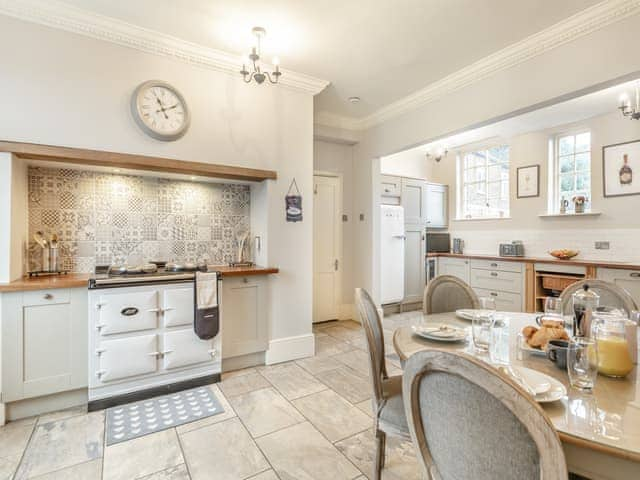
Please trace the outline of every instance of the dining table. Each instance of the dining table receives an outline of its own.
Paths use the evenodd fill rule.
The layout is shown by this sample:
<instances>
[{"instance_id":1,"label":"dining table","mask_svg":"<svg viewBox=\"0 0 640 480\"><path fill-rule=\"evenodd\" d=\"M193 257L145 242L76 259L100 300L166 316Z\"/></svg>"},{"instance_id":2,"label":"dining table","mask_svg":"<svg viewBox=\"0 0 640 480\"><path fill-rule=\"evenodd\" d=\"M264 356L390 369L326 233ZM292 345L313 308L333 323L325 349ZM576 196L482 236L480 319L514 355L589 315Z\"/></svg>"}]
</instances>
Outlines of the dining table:
<instances>
[{"instance_id":1,"label":"dining table","mask_svg":"<svg viewBox=\"0 0 640 480\"><path fill-rule=\"evenodd\" d=\"M526 367L546 374L562 383L568 392L558 400L540 404L556 428L563 445L569 471L594 480L640 479L640 370L637 365L625 378L614 378L598 375L592 392L584 392L571 388L566 369L560 369L541 352L532 352L527 349L520 334L524 326L535 325L538 314L514 312L496 312L508 321L509 363L511 368ZM435 349L464 353L480 359L502 371L501 365L492 363L489 354L475 349L471 336L471 321L457 316L455 312L424 315L417 315L410 320L410 324L398 327L393 334L393 346L403 364L413 354L422 350ZM423 338L414 332L414 327L435 326L444 324L464 328L469 332L463 342L445 342Z\"/></svg>"}]
</instances>

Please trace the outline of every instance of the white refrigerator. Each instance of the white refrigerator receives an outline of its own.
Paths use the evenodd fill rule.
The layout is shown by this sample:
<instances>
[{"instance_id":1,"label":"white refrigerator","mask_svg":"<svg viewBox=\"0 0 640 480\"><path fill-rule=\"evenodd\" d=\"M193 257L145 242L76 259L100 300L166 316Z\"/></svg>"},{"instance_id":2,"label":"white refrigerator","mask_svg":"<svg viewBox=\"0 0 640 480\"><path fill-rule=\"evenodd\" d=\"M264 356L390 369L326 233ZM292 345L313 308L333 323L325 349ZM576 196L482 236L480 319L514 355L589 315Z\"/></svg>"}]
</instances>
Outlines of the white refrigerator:
<instances>
[{"instance_id":1,"label":"white refrigerator","mask_svg":"<svg viewBox=\"0 0 640 480\"><path fill-rule=\"evenodd\" d=\"M402 206L386 205L381 205L381 285L381 304L397 303L403 300L404 296L405 232L404 219L404 210Z\"/></svg>"}]
</instances>

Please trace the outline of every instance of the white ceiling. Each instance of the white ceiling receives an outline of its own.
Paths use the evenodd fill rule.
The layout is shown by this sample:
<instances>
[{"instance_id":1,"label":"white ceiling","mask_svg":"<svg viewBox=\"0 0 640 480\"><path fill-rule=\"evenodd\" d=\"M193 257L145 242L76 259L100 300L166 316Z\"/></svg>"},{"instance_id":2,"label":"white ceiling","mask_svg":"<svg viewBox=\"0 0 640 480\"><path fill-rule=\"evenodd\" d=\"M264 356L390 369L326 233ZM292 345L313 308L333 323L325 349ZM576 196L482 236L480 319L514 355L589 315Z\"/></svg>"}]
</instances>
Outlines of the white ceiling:
<instances>
[{"instance_id":1,"label":"white ceiling","mask_svg":"<svg viewBox=\"0 0 640 480\"><path fill-rule=\"evenodd\" d=\"M550 129L561 126L581 122L594 117L606 114L616 114L622 116L617 110L622 94L626 93L633 100L636 85L640 85L639 81L630 81L566 101L517 116L482 127L469 130L397 153L388 157L400 159L417 154L422 155L426 153L439 153L446 148L452 154L457 150L476 144L499 139L504 140L514 136L526 133Z\"/></svg>"},{"instance_id":2,"label":"white ceiling","mask_svg":"<svg viewBox=\"0 0 640 480\"><path fill-rule=\"evenodd\" d=\"M393 102L482 58L595 4L598 0L266 0L139 0L126 2L109 0L64 0L69 4L209 47L241 55L246 54L251 42L250 29L258 24L268 29L263 52L268 57L279 55L284 68L329 80L332 84L315 98L315 111L350 117L364 117ZM355 106L346 100L351 96L359 96L363 100Z\"/></svg>"}]
</instances>

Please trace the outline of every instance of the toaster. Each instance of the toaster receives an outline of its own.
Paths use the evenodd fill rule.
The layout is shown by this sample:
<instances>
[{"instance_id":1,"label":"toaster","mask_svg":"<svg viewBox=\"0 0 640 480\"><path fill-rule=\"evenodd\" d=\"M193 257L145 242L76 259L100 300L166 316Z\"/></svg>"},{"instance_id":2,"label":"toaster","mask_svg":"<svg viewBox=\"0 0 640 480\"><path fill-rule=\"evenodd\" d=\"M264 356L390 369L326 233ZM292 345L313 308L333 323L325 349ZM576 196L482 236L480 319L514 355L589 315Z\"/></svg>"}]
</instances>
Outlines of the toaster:
<instances>
[{"instance_id":1,"label":"toaster","mask_svg":"<svg viewBox=\"0 0 640 480\"><path fill-rule=\"evenodd\" d=\"M520 241L513 241L512 243L504 244L499 244L499 255L509 257L524 257L524 244Z\"/></svg>"}]
</instances>

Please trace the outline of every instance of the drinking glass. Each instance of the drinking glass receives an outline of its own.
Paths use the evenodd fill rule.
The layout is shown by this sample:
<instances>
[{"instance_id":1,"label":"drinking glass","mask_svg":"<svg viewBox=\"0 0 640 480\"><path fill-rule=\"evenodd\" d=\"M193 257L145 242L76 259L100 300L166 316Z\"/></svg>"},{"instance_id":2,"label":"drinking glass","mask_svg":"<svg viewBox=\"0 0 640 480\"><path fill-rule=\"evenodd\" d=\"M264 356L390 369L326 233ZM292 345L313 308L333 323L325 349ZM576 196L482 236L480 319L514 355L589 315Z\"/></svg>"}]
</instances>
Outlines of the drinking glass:
<instances>
[{"instance_id":1,"label":"drinking glass","mask_svg":"<svg viewBox=\"0 0 640 480\"><path fill-rule=\"evenodd\" d=\"M568 347L567 364L568 376L572 387L585 392L591 392L594 388L598 370L598 358L597 345L594 339L587 337L574 337Z\"/></svg>"},{"instance_id":2,"label":"drinking glass","mask_svg":"<svg viewBox=\"0 0 640 480\"><path fill-rule=\"evenodd\" d=\"M505 365L509 365L509 318L504 315L499 314L495 314L494 317L490 332L490 341L489 354L491 362L495 364Z\"/></svg>"},{"instance_id":3,"label":"drinking glass","mask_svg":"<svg viewBox=\"0 0 640 480\"><path fill-rule=\"evenodd\" d=\"M544 312L544 318L553 320L564 321L563 317L562 304L560 297L548 297L545 299Z\"/></svg>"},{"instance_id":4,"label":"drinking glass","mask_svg":"<svg viewBox=\"0 0 640 480\"><path fill-rule=\"evenodd\" d=\"M474 346L476 350L484 352L488 351L490 343L490 331L493 323L496 307L494 298L480 298L480 308L474 311L472 322L472 338Z\"/></svg>"}]
</instances>

